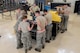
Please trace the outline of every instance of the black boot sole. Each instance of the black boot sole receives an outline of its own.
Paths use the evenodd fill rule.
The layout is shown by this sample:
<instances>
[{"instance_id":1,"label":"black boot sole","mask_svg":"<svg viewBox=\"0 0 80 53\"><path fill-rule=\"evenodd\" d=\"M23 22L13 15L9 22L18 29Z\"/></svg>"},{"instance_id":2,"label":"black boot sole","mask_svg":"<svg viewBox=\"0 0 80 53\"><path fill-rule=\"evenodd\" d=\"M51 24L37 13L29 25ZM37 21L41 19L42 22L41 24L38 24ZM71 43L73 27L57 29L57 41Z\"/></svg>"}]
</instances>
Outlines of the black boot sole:
<instances>
[{"instance_id":1,"label":"black boot sole","mask_svg":"<svg viewBox=\"0 0 80 53\"><path fill-rule=\"evenodd\" d=\"M33 48L31 47L28 49L31 50Z\"/></svg>"},{"instance_id":2,"label":"black boot sole","mask_svg":"<svg viewBox=\"0 0 80 53\"><path fill-rule=\"evenodd\" d=\"M35 51L41 52L41 50L36 48L35 47Z\"/></svg>"},{"instance_id":3,"label":"black boot sole","mask_svg":"<svg viewBox=\"0 0 80 53\"><path fill-rule=\"evenodd\" d=\"M50 41L48 40L46 40L46 43L50 43Z\"/></svg>"},{"instance_id":4,"label":"black boot sole","mask_svg":"<svg viewBox=\"0 0 80 53\"><path fill-rule=\"evenodd\" d=\"M27 49L25 49L25 53L27 53Z\"/></svg>"}]
</instances>

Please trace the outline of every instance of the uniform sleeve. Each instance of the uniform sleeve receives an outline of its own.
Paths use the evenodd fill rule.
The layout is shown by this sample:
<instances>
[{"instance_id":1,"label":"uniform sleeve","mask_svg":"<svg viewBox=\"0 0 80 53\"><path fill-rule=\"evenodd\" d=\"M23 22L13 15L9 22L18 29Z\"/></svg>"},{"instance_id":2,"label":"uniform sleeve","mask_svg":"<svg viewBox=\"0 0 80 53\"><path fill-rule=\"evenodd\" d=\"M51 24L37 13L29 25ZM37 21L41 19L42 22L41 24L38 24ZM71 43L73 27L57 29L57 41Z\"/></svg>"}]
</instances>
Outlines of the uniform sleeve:
<instances>
[{"instance_id":1,"label":"uniform sleeve","mask_svg":"<svg viewBox=\"0 0 80 53\"><path fill-rule=\"evenodd\" d=\"M33 6L32 7L31 5L30 10L32 10Z\"/></svg>"},{"instance_id":2,"label":"uniform sleeve","mask_svg":"<svg viewBox=\"0 0 80 53\"><path fill-rule=\"evenodd\" d=\"M48 16L46 14L45 17L44 17L47 22L48 20Z\"/></svg>"},{"instance_id":3,"label":"uniform sleeve","mask_svg":"<svg viewBox=\"0 0 80 53\"><path fill-rule=\"evenodd\" d=\"M18 14L16 12L16 19L18 19Z\"/></svg>"},{"instance_id":4,"label":"uniform sleeve","mask_svg":"<svg viewBox=\"0 0 80 53\"><path fill-rule=\"evenodd\" d=\"M27 21L27 26L31 26L30 25Z\"/></svg>"},{"instance_id":5,"label":"uniform sleeve","mask_svg":"<svg viewBox=\"0 0 80 53\"><path fill-rule=\"evenodd\" d=\"M39 21L39 17L37 17L36 20L37 23Z\"/></svg>"},{"instance_id":6,"label":"uniform sleeve","mask_svg":"<svg viewBox=\"0 0 80 53\"><path fill-rule=\"evenodd\" d=\"M21 23L17 26L20 27L21 27Z\"/></svg>"},{"instance_id":7,"label":"uniform sleeve","mask_svg":"<svg viewBox=\"0 0 80 53\"><path fill-rule=\"evenodd\" d=\"M47 24L47 20L44 16L45 24L46 26Z\"/></svg>"},{"instance_id":8,"label":"uniform sleeve","mask_svg":"<svg viewBox=\"0 0 80 53\"><path fill-rule=\"evenodd\" d=\"M37 5L37 10L40 11L40 9Z\"/></svg>"},{"instance_id":9,"label":"uniform sleeve","mask_svg":"<svg viewBox=\"0 0 80 53\"><path fill-rule=\"evenodd\" d=\"M18 26L18 30L21 30L21 22Z\"/></svg>"}]
</instances>

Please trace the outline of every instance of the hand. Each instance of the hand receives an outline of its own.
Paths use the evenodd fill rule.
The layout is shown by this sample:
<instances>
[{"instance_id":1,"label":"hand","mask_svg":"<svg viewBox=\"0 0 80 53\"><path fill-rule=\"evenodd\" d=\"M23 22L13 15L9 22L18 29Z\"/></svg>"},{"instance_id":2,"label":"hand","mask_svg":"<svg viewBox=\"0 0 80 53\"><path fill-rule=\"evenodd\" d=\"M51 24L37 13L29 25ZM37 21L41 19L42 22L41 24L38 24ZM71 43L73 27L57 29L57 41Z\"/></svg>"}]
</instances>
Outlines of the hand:
<instances>
[{"instance_id":1,"label":"hand","mask_svg":"<svg viewBox=\"0 0 80 53\"><path fill-rule=\"evenodd\" d=\"M34 24L34 21L31 21L32 24Z\"/></svg>"},{"instance_id":2,"label":"hand","mask_svg":"<svg viewBox=\"0 0 80 53\"><path fill-rule=\"evenodd\" d=\"M34 21L34 25L35 24L38 22Z\"/></svg>"},{"instance_id":3,"label":"hand","mask_svg":"<svg viewBox=\"0 0 80 53\"><path fill-rule=\"evenodd\" d=\"M30 10L31 13L34 13L32 12L34 11Z\"/></svg>"},{"instance_id":4,"label":"hand","mask_svg":"<svg viewBox=\"0 0 80 53\"><path fill-rule=\"evenodd\" d=\"M41 30L36 32L41 33L45 31L45 29Z\"/></svg>"},{"instance_id":5,"label":"hand","mask_svg":"<svg viewBox=\"0 0 80 53\"><path fill-rule=\"evenodd\" d=\"M44 31L37 31L38 33L42 33Z\"/></svg>"}]
</instances>

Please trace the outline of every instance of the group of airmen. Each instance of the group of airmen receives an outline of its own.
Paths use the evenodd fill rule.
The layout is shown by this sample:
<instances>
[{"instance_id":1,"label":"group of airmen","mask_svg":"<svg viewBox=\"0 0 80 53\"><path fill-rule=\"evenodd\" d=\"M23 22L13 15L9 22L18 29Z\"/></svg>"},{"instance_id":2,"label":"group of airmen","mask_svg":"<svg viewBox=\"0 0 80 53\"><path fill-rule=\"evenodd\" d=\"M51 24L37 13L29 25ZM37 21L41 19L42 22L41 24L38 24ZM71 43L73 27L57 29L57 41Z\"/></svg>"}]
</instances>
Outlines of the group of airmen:
<instances>
[{"instance_id":1,"label":"group of airmen","mask_svg":"<svg viewBox=\"0 0 80 53\"><path fill-rule=\"evenodd\" d=\"M37 25L36 38L36 44L35 51L41 52L41 50L45 48L45 42L50 43L50 42L52 35L52 26L53 28L52 21L52 17L50 13L46 10L43 10L43 12L44 16L42 16L40 12L40 8L35 4L33 4L30 8L31 16L33 17L33 21L31 22L32 24L31 26L30 23L28 21L28 17L24 10L23 10L19 8L17 10L16 17L17 21L14 27L16 33L17 45L17 49L24 48L25 52L26 53L27 53L27 51L32 49L33 48L32 43L31 32L30 32L33 28L35 24ZM68 28L64 29L67 30L67 29ZM62 33L64 31L63 29Z\"/></svg>"}]
</instances>

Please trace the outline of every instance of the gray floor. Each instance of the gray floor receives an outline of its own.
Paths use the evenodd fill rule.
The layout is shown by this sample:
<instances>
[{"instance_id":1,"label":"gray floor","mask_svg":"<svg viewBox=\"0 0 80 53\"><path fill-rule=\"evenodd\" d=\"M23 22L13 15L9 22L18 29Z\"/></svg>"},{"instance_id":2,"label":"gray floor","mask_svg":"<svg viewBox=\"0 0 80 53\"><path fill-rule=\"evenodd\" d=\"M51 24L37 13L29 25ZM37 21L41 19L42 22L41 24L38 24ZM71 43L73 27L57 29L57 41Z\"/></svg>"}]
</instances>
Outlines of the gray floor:
<instances>
[{"instance_id":1,"label":"gray floor","mask_svg":"<svg viewBox=\"0 0 80 53\"><path fill-rule=\"evenodd\" d=\"M70 17L68 27L68 31L62 34L58 34L57 38L55 39L57 40L51 41L51 43L50 44L46 44L46 48L44 50L43 49L41 53L80 53L80 15L74 14L70 14ZM12 13L13 17L13 21L12 19L11 21L9 17L5 17L4 19L1 18L1 14L0 17L0 34L2 37L0 39L0 53L24 53L24 50L22 49L17 50L16 47L16 38L13 27L15 23L16 22L14 13ZM37 52L36 52L33 48L32 50L27 53L39 53Z\"/></svg>"}]
</instances>

